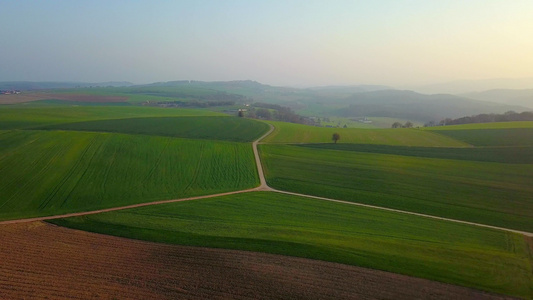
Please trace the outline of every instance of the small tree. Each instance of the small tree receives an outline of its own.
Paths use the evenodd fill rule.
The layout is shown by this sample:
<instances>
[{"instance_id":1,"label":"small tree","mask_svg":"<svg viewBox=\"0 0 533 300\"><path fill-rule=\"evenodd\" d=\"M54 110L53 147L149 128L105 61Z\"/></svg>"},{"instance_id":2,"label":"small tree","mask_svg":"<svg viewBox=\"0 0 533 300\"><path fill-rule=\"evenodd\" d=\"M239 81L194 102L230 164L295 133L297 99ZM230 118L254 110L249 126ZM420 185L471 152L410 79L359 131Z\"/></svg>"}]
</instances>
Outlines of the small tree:
<instances>
[{"instance_id":1,"label":"small tree","mask_svg":"<svg viewBox=\"0 0 533 300\"><path fill-rule=\"evenodd\" d=\"M340 135L338 133L334 133L332 136L332 140L334 141L335 145L339 139L340 141Z\"/></svg>"},{"instance_id":2,"label":"small tree","mask_svg":"<svg viewBox=\"0 0 533 300\"><path fill-rule=\"evenodd\" d=\"M413 123L409 121L407 121L404 126L404 128L412 128L413 127Z\"/></svg>"},{"instance_id":3,"label":"small tree","mask_svg":"<svg viewBox=\"0 0 533 300\"><path fill-rule=\"evenodd\" d=\"M392 125L392 128L401 128L402 126L402 124L398 122L394 122Z\"/></svg>"},{"instance_id":4,"label":"small tree","mask_svg":"<svg viewBox=\"0 0 533 300\"><path fill-rule=\"evenodd\" d=\"M239 110L238 113L238 117L244 117L244 112L241 110Z\"/></svg>"}]
</instances>

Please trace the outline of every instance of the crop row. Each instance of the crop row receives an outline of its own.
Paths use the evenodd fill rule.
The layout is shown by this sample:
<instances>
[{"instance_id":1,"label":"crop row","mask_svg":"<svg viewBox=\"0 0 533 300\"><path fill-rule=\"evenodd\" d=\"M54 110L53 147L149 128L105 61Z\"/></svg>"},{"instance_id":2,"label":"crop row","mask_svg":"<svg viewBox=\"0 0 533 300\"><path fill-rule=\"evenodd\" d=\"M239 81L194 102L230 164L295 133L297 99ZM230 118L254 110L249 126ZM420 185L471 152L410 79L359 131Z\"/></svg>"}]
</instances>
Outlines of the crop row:
<instances>
[{"instance_id":1,"label":"crop row","mask_svg":"<svg viewBox=\"0 0 533 300\"><path fill-rule=\"evenodd\" d=\"M221 116L222 114L204 110L182 109L165 109L148 107L132 106L125 107L113 106L86 106L46 105L30 104L24 105L2 106L0 110L0 129L19 129L45 125L76 122L94 120L131 118L140 117L167 117L190 116Z\"/></svg>"},{"instance_id":2,"label":"crop row","mask_svg":"<svg viewBox=\"0 0 533 300\"><path fill-rule=\"evenodd\" d=\"M531 178L532 164L510 164L403 156L395 155L318 149L284 145L260 145L268 182L272 187L283 190L387 207L527 231L533 231L533 206Z\"/></svg>"},{"instance_id":3,"label":"crop row","mask_svg":"<svg viewBox=\"0 0 533 300\"><path fill-rule=\"evenodd\" d=\"M239 118L209 116L207 117L152 117L102 120L51 125L39 127L39 129L56 130L90 131L111 132L133 134L142 134L201 139L211 139L244 142L250 142L258 138L269 129L267 124L247 119Z\"/></svg>"},{"instance_id":4,"label":"crop row","mask_svg":"<svg viewBox=\"0 0 533 300\"><path fill-rule=\"evenodd\" d=\"M354 206L272 193L263 192L242 194L216 198L146 207L88 216L52 221L57 224L89 231L160 242L207 247L238 249L282 254L350 264L420 277L523 297L530 297L532 257L526 241L522 236L495 230Z\"/></svg>"},{"instance_id":5,"label":"crop row","mask_svg":"<svg viewBox=\"0 0 533 300\"><path fill-rule=\"evenodd\" d=\"M359 152L371 153L388 154L417 157L435 158L474 161L494 162L520 164L533 164L533 146L518 146L496 147L478 147L458 148L436 147L415 147L401 146L379 145L357 144L343 144L345 143L335 144L328 143L326 144L303 144L297 146L312 148L335 150Z\"/></svg>"},{"instance_id":6,"label":"crop row","mask_svg":"<svg viewBox=\"0 0 533 300\"><path fill-rule=\"evenodd\" d=\"M97 133L42 131L13 131L0 135L0 199L0 219L5 219L90 210L158 200L179 198L187 196L206 194L250 188L258 184L258 180L251 145L242 143L218 142L203 140L191 140L160 137Z\"/></svg>"}]
</instances>

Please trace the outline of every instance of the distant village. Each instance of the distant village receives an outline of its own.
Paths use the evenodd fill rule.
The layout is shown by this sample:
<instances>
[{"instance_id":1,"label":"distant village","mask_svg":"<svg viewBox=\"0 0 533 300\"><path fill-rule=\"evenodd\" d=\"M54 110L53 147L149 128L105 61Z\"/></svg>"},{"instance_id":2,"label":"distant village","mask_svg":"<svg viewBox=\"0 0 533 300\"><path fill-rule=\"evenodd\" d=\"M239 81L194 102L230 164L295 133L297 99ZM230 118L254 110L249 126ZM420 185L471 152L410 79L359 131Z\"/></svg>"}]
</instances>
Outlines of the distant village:
<instances>
[{"instance_id":1,"label":"distant village","mask_svg":"<svg viewBox=\"0 0 533 300\"><path fill-rule=\"evenodd\" d=\"M0 94L3 95L19 94L22 93L18 90L0 90Z\"/></svg>"}]
</instances>

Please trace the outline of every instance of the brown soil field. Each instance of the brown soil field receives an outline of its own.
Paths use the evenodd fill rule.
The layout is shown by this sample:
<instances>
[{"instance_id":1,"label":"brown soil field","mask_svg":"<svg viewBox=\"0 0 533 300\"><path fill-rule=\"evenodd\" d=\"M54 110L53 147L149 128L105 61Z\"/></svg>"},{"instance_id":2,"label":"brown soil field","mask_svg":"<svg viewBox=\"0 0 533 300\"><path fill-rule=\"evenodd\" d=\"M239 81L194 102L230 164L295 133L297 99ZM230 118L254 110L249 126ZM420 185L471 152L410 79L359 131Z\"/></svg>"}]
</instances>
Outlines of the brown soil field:
<instances>
[{"instance_id":1,"label":"brown soil field","mask_svg":"<svg viewBox=\"0 0 533 300\"><path fill-rule=\"evenodd\" d=\"M49 99L55 99L72 101L81 102L92 102L96 103L117 102L125 102L129 99L127 97L117 96L107 96L95 95L75 94L48 94Z\"/></svg>"},{"instance_id":2,"label":"brown soil field","mask_svg":"<svg viewBox=\"0 0 533 300\"><path fill-rule=\"evenodd\" d=\"M0 225L0 299L225 299L501 299L501 297L474 290L391 273L338 264L298 258L251 252L158 244L84 232L60 227L41 222Z\"/></svg>"},{"instance_id":3,"label":"brown soil field","mask_svg":"<svg viewBox=\"0 0 533 300\"><path fill-rule=\"evenodd\" d=\"M0 104L14 104L28 102L40 100L51 99L45 95L47 94L35 93L22 93L24 94L6 95L0 95Z\"/></svg>"},{"instance_id":4,"label":"brown soil field","mask_svg":"<svg viewBox=\"0 0 533 300\"><path fill-rule=\"evenodd\" d=\"M0 95L0 104L14 104L34 101L51 99L81 102L106 103L113 102L125 102L129 99L127 97L115 96L86 95L82 94L61 94L39 93L20 93L22 94L10 95Z\"/></svg>"}]
</instances>

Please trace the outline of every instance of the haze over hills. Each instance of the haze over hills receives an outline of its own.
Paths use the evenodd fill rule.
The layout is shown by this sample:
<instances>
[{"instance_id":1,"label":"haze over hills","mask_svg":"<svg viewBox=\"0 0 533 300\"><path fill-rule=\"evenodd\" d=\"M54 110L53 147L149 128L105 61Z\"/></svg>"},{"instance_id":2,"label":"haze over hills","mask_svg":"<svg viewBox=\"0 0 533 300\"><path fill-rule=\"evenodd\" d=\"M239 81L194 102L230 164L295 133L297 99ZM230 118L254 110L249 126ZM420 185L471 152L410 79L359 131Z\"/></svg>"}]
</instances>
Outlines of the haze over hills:
<instances>
[{"instance_id":1,"label":"haze over hills","mask_svg":"<svg viewBox=\"0 0 533 300\"><path fill-rule=\"evenodd\" d=\"M122 87L135 85L131 82L119 81L99 82L95 83L81 82L64 82L48 81L44 82L30 81L5 81L0 83L0 90L31 90L52 89L69 88L92 87Z\"/></svg>"},{"instance_id":2,"label":"haze over hills","mask_svg":"<svg viewBox=\"0 0 533 300\"><path fill-rule=\"evenodd\" d=\"M499 113L510 110L522 111L527 109L523 107L499 104L485 101L474 100L447 94L426 95L406 90L382 90L355 94L343 100L345 106L338 109L333 114L348 117L386 117L408 119L425 122L430 121L437 121L446 118L453 118L482 113Z\"/></svg>"},{"instance_id":3,"label":"haze over hills","mask_svg":"<svg viewBox=\"0 0 533 300\"><path fill-rule=\"evenodd\" d=\"M518 90L508 89L495 89L482 92L472 93L467 93L462 95L472 99L502 103L513 105L523 106L528 108L533 109L533 89L522 89Z\"/></svg>"},{"instance_id":4,"label":"haze over hills","mask_svg":"<svg viewBox=\"0 0 533 300\"><path fill-rule=\"evenodd\" d=\"M407 88L417 92L428 94L436 94L440 93L455 94L461 94L479 92L496 89L529 89L533 88L533 77L528 78L500 78L476 80L459 80L448 82L419 86L412 86Z\"/></svg>"},{"instance_id":5,"label":"haze over hills","mask_svg":"<svg viewBox=\"0 0 533 300\"><path fill-rule=\"evenodd\" d=\"M456 118L485 113L503 113L511 110L519 112L530 110L526 105L533 94L533 90L514 91L510 90L489 91L482 93L471 93L468 97L445 94L428 95L406 90L397 90L380 85L334 86L317 87L301 89L297 88L272 86L249 80L208 82L204 81L182 80L136 85L126 82L88 83L60 82L0 82L0 87L13 87L10 89L57 89L72 88L73 93L80 92L87 87L110 87L110 92L119 92L123 95L130 94L152 96L156 102L159 96L162 101L210 101L236 101L242 104L256 102L275 104L289 107L299 114L309 116L333 116L353 118L366 117L385 117L411 120L420 122L439 121L446 118Z\"/></svg>"}]
</instances>

